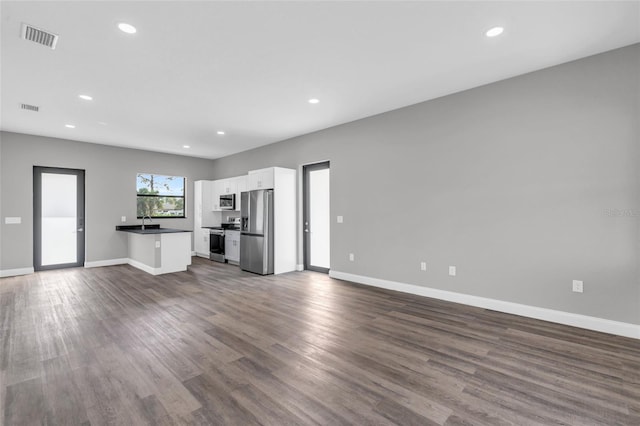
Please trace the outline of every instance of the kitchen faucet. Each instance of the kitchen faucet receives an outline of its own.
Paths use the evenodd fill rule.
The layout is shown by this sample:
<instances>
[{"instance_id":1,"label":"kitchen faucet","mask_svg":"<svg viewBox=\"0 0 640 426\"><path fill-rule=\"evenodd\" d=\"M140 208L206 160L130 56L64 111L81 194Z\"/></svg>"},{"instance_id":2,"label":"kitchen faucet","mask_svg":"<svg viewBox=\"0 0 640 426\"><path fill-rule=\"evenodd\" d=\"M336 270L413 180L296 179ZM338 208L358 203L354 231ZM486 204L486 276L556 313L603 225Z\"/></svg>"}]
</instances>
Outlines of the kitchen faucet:
<instances>
[{"instance_id":1,"label":"kitchen faucet","mask_svg":"<svg viewBox=\"0 0 640 426\"><path fill-rule=\"evenodd\" d=\"M150 222L153 222L150 216L146 215L143 215L142 220L142 230L146 229L145 228L145 217L149 219Z\"/></svg>"}]
</instances>

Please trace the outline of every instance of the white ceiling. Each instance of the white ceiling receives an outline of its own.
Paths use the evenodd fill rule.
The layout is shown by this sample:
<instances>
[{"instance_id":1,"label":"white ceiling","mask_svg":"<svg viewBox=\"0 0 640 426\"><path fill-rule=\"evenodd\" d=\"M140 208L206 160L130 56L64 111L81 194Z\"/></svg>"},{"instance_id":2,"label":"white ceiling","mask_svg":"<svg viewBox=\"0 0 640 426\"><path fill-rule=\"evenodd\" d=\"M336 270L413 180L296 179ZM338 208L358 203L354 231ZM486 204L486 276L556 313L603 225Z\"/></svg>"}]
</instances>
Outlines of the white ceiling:
<instances>
[{"instance_id":1,"label":"white ceiling","mask_svg":"<svg viewBox=\"0 0 640 426\"><path fill-rule=\"evenodd\" d=\"M3 130L210 158L216 158L568 61L640 42L640 1L458 2L265 2L1 2L1 126ZM57 49L53 50L19 38L22 22L59 34ZM137 26L137 34L129 36L116 28L120 21ZM497 24L506 28L502 36L486 38L484 32ZM40 113L19 110L20 102L41 106ZM78 94L92 95L94 101L79 100ZM321 102L313 106L306 101L317 97Z\"/></svg>"}]
</instances>

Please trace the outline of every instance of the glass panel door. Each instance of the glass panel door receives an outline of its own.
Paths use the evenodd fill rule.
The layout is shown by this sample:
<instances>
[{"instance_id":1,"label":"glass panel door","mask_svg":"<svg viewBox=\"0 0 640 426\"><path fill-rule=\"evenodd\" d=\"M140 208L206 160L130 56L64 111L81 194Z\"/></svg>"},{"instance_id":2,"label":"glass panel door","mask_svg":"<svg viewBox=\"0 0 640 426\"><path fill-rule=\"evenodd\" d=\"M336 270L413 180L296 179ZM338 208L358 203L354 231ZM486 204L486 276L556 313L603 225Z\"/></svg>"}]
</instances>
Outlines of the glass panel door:
<instances>
[{"instance_id":1,"label":"glass panel door","mask_svg":"<svg viewBox=\"0 0 640 426\"><path fill-rule=\"evenodd\" d=\"M41 219L42 223L41 240L41 259L43 267L58 264L75 263L77 259L76 229L77 217L77 204L76 200L77 186L77 177L73 175L42 173L42 200Z\"/></svg>"},{"instance_id":2,"label":"glass panel door","mask_svg":"<svg viewBox=\"0 0 640 426\"><path fill-rule=\"evenodd\" d=\"M34 167L34 269L38 270L53 269L84 265L84 172L80 170Z\"/></svg>"},{"instance_id":3,"label":"glass panel door","mask_svg":"<svg viewBox=\"0 0 640 426\"><path fill-rule=\"evenodd\" d=\"M304 209L305 269L313 270L327 273L330 268L330 170L328 162L304 166Z\"/></svg>"}]
</instances>

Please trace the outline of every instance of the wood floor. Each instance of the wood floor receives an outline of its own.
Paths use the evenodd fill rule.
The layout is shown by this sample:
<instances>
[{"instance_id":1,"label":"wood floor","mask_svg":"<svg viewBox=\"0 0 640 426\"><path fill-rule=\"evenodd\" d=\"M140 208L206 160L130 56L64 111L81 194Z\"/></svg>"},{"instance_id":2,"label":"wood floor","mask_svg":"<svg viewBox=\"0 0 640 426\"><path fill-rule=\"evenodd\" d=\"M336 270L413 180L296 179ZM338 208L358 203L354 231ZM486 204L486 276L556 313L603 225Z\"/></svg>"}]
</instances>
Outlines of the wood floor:
<instances>
[{"instance_id":1,"label":"wood floor","mask_svg":"<svg viewBox=\"0 0 640 426\"><path fill-rule=\"evenodd\" d=\"M623 338L334 280L322 274L308 272L262 277L240 271L237 267L196 259L188 272L155 277L128 266L52 271L0 280L0 417L6 425L173 425L192 424L342 425L499 425L503 424L640 425L640 341Z\"/></svg>"}]
</instances>

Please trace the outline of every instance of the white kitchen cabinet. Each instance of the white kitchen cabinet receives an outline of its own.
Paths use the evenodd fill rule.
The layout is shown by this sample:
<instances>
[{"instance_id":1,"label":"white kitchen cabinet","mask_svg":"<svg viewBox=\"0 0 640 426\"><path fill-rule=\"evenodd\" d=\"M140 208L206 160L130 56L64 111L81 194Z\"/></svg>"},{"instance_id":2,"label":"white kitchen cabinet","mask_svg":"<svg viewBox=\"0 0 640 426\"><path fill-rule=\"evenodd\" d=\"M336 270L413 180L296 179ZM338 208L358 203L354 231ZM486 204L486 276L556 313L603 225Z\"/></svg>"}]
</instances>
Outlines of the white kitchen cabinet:
<instances>
[{"instance_id":1,"label":"white kitchen cabinet","mask_svg":"<svg viewBox=\"0 0 640 426\"><path fill-rule=\"evenodd\" d=\"M194 233L196 256L208 258L210 249L209 246L209 229L197 228Z\"/></svg>"},{"instance_id":2,"label":"white kitchen cabinet","mask_svg":"<svg viewBox=\"0 0 640 426\"><path fill-rule=\"evenodd\" d=\"M239 264L240 258L240 231L230 230L225 230L225 258L228 263Z\"/></svg>"},{"instance_id":3,"label":"white kitchen cabinet","mask_svg":"<svg viewBox=\"0 0 640 426\"><path fill-rule=\"evenodd\" d=\"M247 190L270 189L274 188L274 168L267 168L253 171L249 171L249 173L247 176Z\"/></svg>"},{"instance_id":4,"label":"white kitchen cabinet","mask_svg":"<svg viewBox=\"0 0 640 426\"><path fill-rule=\"evenodd\" d=\"M202 226L211 226L215 223L212 211L212 193L213 181L194 181L194 231L193 235L194 241L194 250L197 256L209 258L209 229L203 229Z\"/></svg>"},{"instance_id":5,"label":"white kitchen cabinet","mask_svg":"<svg viewBox=\"0 0 640 426\"><path fill-rule=\"evenodd\" d=\"M236 178L227 178L229 179L225 179L217 181L215 182L218 182L218 186L219 194L233 194L236 192L237 186Z\"/></svg>"},{"instance_id":6,"label":"white kitchen cabinet","mask_svg":"<svg viewBox=\"0 0 640 426\"><path fill-rule=\"evenodd\" d=\"M214 211L221 211L219 203L219 199L222 192L222 180L216 180L211 182L211 210Z\"/></svg>"},{"instance_id":7,"label":"white kitchen cabinet","mask_svg":"<svg viewBox=\"0 0 640 426\"><path fill-rule=\"evenodd\" d=\"M212 203L211 190L213 183L212 181L208 181L204 180L199 182L202 182L202 191L201 189L202 197L202 202L203 222L204 226L207 226L209 221L211 217L207 214L212 208Z\"/></svg>"},{"instance_id":8,"label":"white kitchen cabinet","mask_svg":"<svg viewBox=\"0 0 640 426\"><path fill-rule=\"evenodd\" d=\"M277 167L269 169L271 173L270 178L274 192L274 274L278 274L296 270L297 256L297 234L296 199L297 195L296 188L296 170Z\"/></svg>"},{"instance_id":9,"label":"white kitchen cabinet","mask_svg":"<svg viewBox=\"0 0 640 426\"><path fill-rule=\"evenodd\" d=\"M235 178L236 182L236 193L235 210L237 211L241 211L241 193L247 191L247 176L240 176Z\"/></svg>"}]
</instances>

